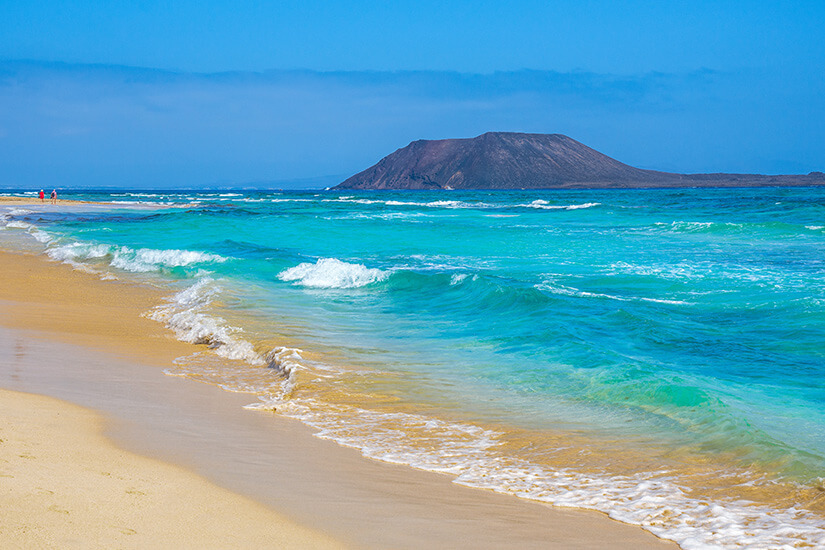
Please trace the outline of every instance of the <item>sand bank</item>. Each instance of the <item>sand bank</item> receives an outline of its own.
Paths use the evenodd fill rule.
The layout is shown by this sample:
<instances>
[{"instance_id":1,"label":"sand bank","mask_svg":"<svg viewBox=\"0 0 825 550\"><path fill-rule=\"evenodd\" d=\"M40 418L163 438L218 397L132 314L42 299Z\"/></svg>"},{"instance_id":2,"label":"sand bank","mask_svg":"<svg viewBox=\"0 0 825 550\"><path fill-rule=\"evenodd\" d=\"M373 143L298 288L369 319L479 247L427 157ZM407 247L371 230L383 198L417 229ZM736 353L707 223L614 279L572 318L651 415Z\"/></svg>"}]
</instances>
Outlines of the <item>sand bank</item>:
<instances>
[{"instance_id":1,"label":"sand bank","mask_svg":"<svg viewBox=\"0 0 825 550\"><path fill-rule=\"evenodd\" d=\"M363 459L357 452L313 437L307 427L270 413L254 412L240 408L253 398L183 379L164 376L160 367L168 366L174 358L195 351L197 347L175 341L162 326L139 315L160 301L160 290L116 281L107 281L31 255L0 252L0 326L0 386L55 396L106 413L107 435L123 448L182 466L227 489L254 499L295 523L360 548L676 548L635 527L621 524L595 512L559 509L486 491L456 486L449 477ZM170 496L181 508L190 505L188 496Z\"/></svg>"},{"instance_id":2,"label":"sand bank","mask_svg":"<svg viewBox=\"0 0 825 550\"><path fill-rule=\"evenodd\" d=\"M104 420L94 412L47 397L0 390L0 478L2 482L0 493L0 544L5 548L64 548L68 547L101 548L343 548L341 544L281 517L268 508L223 489L184 469L120 450L100 434Z\"/></svg>"},{"instance_id":3,"label":"sand bank","mask_svg":"<svg viewBox=\"0 0 825 550\"><path fill-rule=\"evenodd\" d=\"M46 198L43 202L38 198L15 196L0 196L0 205L7 204L23 206L44 205L51 205L51 200L47 193ZM104 204L102 203L89 201L65 200L58 197L57 204Z\"/></svg>"}]
</instances>

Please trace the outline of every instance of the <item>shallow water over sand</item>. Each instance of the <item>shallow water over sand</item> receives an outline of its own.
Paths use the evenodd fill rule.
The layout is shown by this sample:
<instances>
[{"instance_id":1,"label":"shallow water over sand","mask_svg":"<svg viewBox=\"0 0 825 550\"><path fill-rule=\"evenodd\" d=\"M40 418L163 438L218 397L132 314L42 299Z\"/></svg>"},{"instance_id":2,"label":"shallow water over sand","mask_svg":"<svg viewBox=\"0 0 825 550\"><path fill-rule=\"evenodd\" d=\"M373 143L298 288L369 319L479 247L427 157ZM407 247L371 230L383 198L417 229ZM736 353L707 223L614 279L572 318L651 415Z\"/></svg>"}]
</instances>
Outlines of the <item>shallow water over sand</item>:
<instances>
[{"instance_id":1,"label":"shallow water over sand","mask_svg":"<svg viewBox=\"0 0 825 550\"><path fill-rule=\"evenodd\" d=\"M319 428L322 435L383 460L454 474L463 483L563 505L595 508L691 547L825 543L821 481L825 471L825 285L825 191L808 189L747 189L474 193L221 193L206 194L118 193L87 198L128 202L116 208L7 208L0 237L27 240L53 258L109 276L150 278L168 288L169 300L146 314L172 328L182 340L208 344L212 350L181 359L168 371L252 394L250 407L271 408Z\"/></svg>"}]
</instances>

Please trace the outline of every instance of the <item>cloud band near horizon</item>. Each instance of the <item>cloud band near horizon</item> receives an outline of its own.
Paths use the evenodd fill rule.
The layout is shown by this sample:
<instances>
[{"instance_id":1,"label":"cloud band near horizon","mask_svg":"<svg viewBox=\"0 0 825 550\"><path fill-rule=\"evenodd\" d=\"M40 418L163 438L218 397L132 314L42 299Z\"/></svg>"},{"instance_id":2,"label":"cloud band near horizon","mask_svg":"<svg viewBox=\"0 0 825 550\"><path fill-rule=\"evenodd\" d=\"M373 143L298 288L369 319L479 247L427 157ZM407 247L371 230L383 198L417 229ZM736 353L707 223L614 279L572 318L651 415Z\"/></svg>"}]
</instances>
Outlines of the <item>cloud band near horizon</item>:
<instances>
[{"instance_id":1,"label":"cloud band near horizon","mask_svg":"<svg viewBox=\"0 0 825 550\"><path fill-rule=\"evenodd\" d=\"M224 185L299 186L311 180L314 186L336 183L413 140L470 137L489 131L563 133L625 163L644 168L690 173L709 172L799 173L825 169L825 130L817 121L825 120L825 85L809 75L777 75L755 70L727 73L704 70L681 74L610 75L585 72L515 71L484 74L432 71L367 71L345 72L289 71L211 73L187 73L119 66L0 61L0 187L190 187Z\"/></svg>"}]
</instances>

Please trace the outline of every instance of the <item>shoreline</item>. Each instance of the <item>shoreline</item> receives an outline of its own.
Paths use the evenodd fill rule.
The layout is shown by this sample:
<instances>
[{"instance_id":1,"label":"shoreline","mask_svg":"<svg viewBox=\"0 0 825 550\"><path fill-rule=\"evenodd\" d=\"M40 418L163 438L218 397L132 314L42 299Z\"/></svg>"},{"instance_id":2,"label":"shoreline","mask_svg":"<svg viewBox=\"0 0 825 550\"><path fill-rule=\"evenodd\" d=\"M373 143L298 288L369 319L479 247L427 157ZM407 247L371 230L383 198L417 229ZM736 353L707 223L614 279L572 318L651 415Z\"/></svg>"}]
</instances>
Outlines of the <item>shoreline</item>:
<instances>
[{"instance_id":1,"label":"shoreline","mask_svg":"<svg viewBox=\"0 0 825 550\"><path fill-rule=\"evenodd\" d=\"M110 420L108 434L119 446L183 466L232 491L243 494L304 524L360 547L422 548L437 545L452 547L519 547L598 548L678 547L634 526L621 524L597 512L558 508L452 484L447 476L371 461L353 450L313 437L310 428L274 414L242 410L251 397L161 374L174 358L199 350L198 346L177 342L163 326L140 316L160 300L159 290L119 281L104 281L34 255L0 252L0 268L7 283L0 294L3 331L0 343L11 348L22 342L27 351L26 368L0 372L0 386L59 397L103 413ZM69 372L56 362L56 356L72 367Z\"/></svg>"},{"instance_id":2,"label":"shoreline","mask_svg":"<svg viewBox=\"0 0 825 550\"><path fill-rule=\"evenodd\" d=\"M52 204L50 199L47 198L41 201L37 198L32 198L20 196L0 196L0 205L8 204L22 206L58 206L62 204L76 205L87 204L91 205L108 204L101 202L79 200L65 199L58 198L56 204Z\"/></svg>"}]
</instances>

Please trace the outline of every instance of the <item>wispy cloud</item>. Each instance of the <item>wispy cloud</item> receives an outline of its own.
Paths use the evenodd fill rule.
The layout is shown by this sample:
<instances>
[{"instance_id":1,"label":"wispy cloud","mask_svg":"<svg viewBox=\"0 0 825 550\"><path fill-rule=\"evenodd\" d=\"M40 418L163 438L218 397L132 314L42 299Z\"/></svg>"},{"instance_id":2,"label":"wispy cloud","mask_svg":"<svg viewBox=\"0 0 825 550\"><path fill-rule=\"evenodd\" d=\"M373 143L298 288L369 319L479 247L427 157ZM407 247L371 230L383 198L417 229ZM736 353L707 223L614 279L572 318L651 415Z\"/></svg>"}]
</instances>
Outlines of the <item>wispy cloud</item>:
<instances>
[{"instance_id":1,"label":"wispy cloud","mask_svg":"<svg viewBox=\"0 0 825 550\"><path fill-rule=\"evenodd\" d=\"M583 72L522 71L473 74L450 72L341 72L275 71L260 73L184 73L116 66L56 64L10 61L0 64L0 185L96 185L153 186L256 183L336 174L345 175L361 170L395 149L419 138L469 137L491 130L564 133L623 161L645 167L690 171L774 171L766 158L795 158L801 168L814 159L824 159L822 126L812 127L809 110L823 114L822 100L806 109L782 107L780 89L760 83L758 94L747 89L765 75L703 71L681 74L608 75ZM777 139L791 125L806 138L819 138L818 145ZM782 110L781 122L774 115Z\"/></svg>"}]
</instances>

